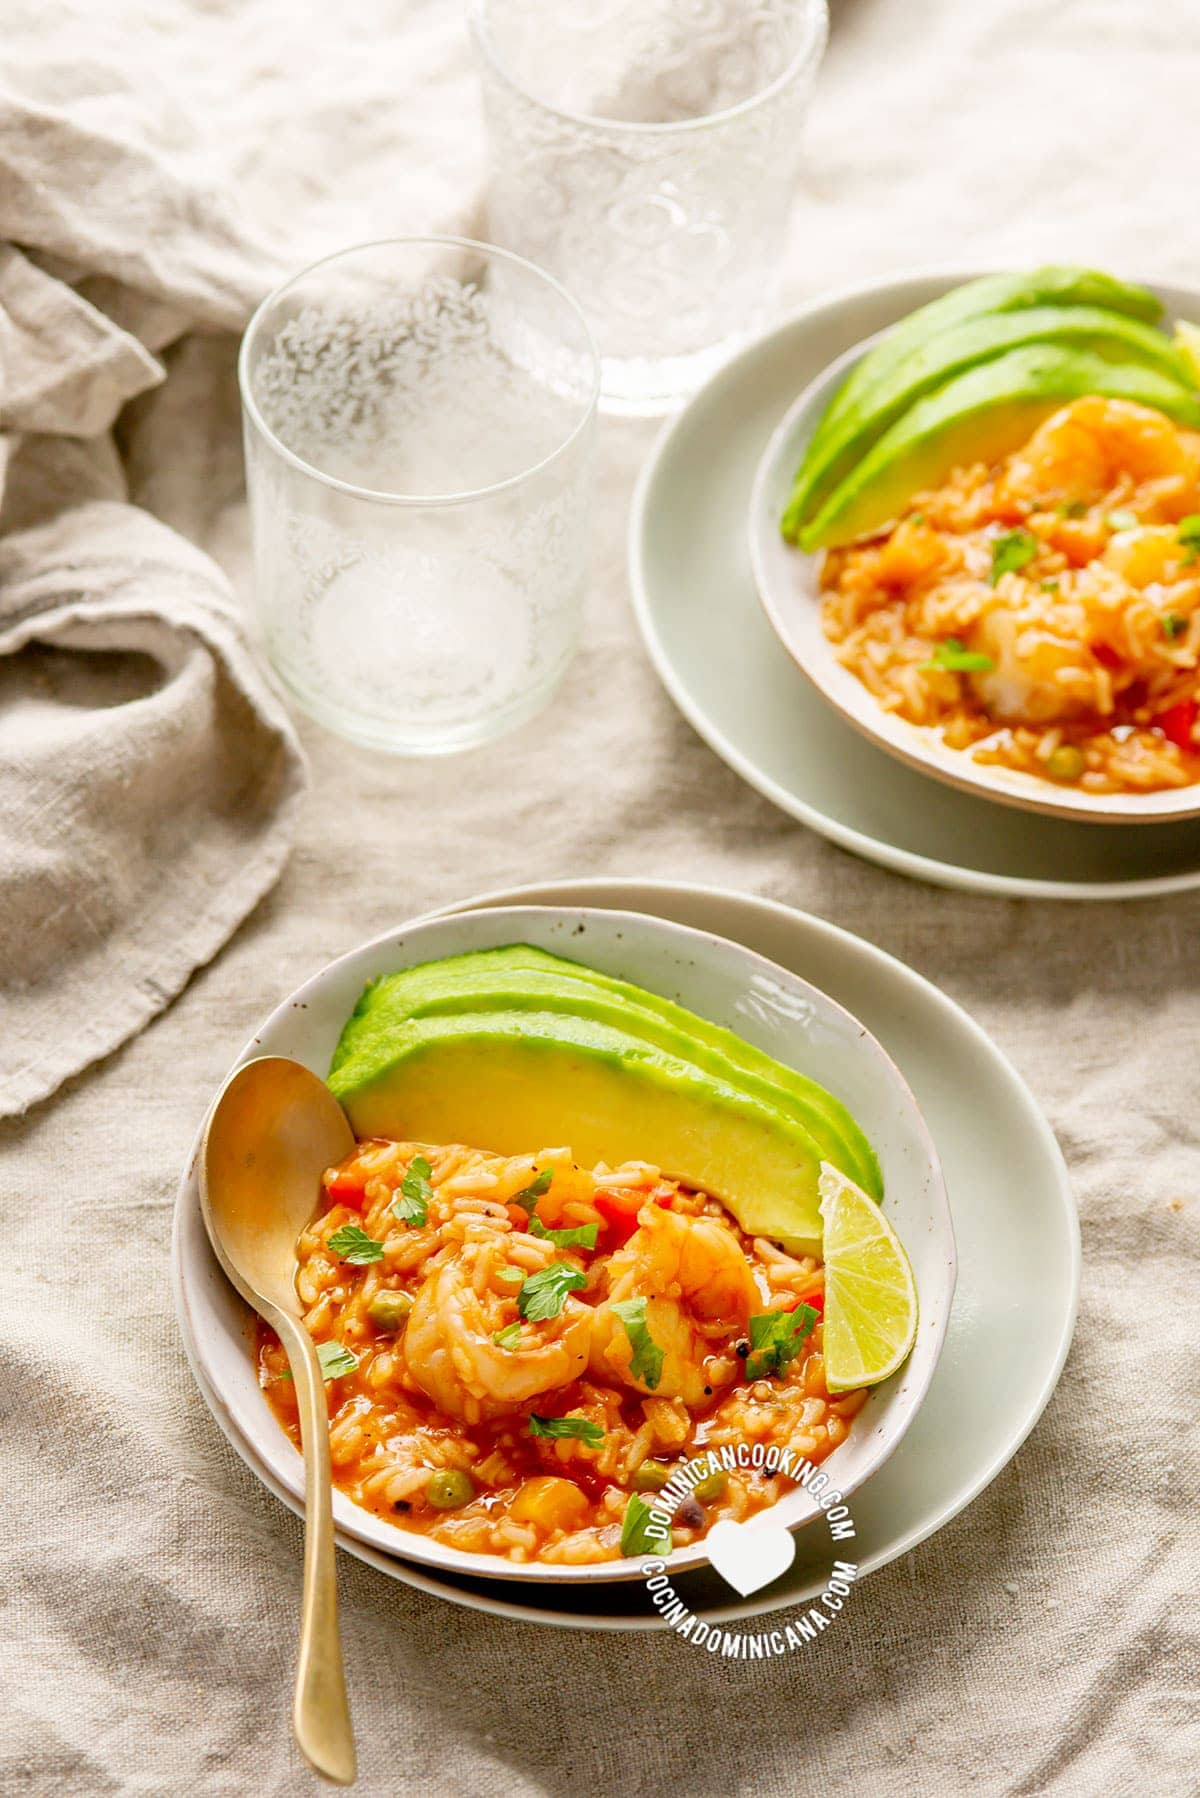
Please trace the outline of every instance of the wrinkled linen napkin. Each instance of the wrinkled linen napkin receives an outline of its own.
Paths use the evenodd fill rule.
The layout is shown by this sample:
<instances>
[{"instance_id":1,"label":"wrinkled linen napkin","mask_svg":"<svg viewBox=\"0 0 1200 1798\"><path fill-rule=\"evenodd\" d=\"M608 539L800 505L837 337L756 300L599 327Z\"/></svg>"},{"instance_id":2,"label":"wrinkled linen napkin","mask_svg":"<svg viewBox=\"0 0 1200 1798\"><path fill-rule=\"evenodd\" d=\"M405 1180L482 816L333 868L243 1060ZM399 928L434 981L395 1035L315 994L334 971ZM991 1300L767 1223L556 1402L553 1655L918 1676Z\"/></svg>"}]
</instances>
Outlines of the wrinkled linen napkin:
<instances>
[{"instance_id":1,"label":"wrinkled linen napkin","mask_svg":"<svg viewBox=\"0 0 1200 1798\"><path fill-rule=\"evenodd\" d=\"M479 236L480 124L463 110L465 29L461 11L438 0L368 0L345 29L284 0L59 0L51 19L38 0L9 0L0 59L0 1106L0 1118L20 1112L136 1032L214 954L279 876L306 776L287 716L248 653L226 576L167 523L207 542L211 515L237 498L226 490L237 409L231 390L232 345L258 300L288 273L347 243L431 229ZM131 487L156 518L128 504Z\"/></svg>"},{"instance_id":2,"label":"wrinkled linen napkin","mask_svg":"<svg viewBox=\"0 0 1200 1798\"><path fill-rule=\"evenodd\" d=\"M122 146L120 130L83 130L71 115L0 97L0 235L16 241L0 246L0 1066L0 1117L20 1113L145 1025L217 951L280 875L305 781L304 759L286 713L249 652L226 577L204 553L128 501L112 428L126 402L164 379L158 353L192 325L235 329L280 267L251 233L232 230L211 195L201 209L171 166Z\"/></svg>"}]
</instances>

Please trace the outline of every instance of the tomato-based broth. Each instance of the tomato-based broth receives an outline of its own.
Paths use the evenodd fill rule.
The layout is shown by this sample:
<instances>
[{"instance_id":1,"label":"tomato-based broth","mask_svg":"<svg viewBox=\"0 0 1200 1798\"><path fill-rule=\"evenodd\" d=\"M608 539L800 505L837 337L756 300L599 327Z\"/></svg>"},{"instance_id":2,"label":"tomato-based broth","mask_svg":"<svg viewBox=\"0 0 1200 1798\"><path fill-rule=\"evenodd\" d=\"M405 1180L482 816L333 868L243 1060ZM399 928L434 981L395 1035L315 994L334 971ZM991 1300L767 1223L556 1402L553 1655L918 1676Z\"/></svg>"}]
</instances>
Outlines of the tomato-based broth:
<instances>
[{"instance_id":1,"label":"tomato-based broth","mask_svg":"<svg viewBox=\"0 0 1200 1798\"><path fill-rule=\"evenodd\" d=\"M822 570L824 628L839 657L887 711L938 733L945 745L978 763L1000 765L1057 785L1095 794L1150 793L1200 782L1200 435L1137 403L1088 396L1062 408L1040 426L1022 448L999 463L958 469L939 487L916 495L900 521L871 538L828 552Z\"/></svg>"},{"instance_id":2,"label":"tomato-based broth","mask_svg":"<svg viewBox=\"0 0 1200 1798\"><path fill-rule=\"evenodd\" d=\"M822 1351L824 1275L820 1262L744 1232L718 1202L639 1163L586 1172L563 1149L507 1158L466 1148L368 1140L323 1180L323 1210L299 1239L297 1287L328 1380L333 1480L351 1500L393 1523L464 1551L561 1564L601 1562L641 1552L644 1507L680 1463L707 1451L761 1443L818 1463L845 1439L867 1391L828 1392ZM793 1483L785 1474L734 1466L714 1470L674 1514L674 1545L693 1543L719 1518L742 1519L774 1503ZM277 1418L299 1447L294 1389L278 1339L263 1327L257 1344L260 1381Z\"/></svg>"}]
</instances>

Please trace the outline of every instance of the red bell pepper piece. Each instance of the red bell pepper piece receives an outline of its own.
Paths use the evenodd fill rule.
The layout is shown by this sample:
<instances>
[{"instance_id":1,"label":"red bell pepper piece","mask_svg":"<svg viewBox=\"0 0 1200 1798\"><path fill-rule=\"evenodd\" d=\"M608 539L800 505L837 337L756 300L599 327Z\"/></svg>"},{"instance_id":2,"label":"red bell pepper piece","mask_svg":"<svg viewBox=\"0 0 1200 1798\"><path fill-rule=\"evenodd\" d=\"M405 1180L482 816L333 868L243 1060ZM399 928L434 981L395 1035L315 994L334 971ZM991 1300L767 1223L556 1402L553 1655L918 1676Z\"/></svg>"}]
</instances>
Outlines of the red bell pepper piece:
<instances>
[{"instance_id":1,"label":"red bell pepper piece","mask_svg":"<svg viewBox=\"0 0 1200 1798\"><path fill-rule=\"evenodd\" d=\"M645 1201L645 1193L624 1191L609 1191L597 1194L593 1201L618 1247L624 1244L637 1228L637 1215Z\"/></svg>"},{"instance_id":2,"label":"red bell pepper piece","mask_svg":"<svg viewBox=\"0 0 1200 1798\"><path fill-rule=\"evenodd\" d=\"M823 1317L824 1305L824 1292L818 1292L808 1296L804 1299L794 1298L787 1301L780 1307L783 1311L792 1312L799 1307L802 1303L814 1310L819 1318Z\"/></svg>"},{"instance_id":3,"label":"red bell pepper piece","mask_svg":"<svg viewBox=\"0 0 1200 1798\"><path fill-rule=\"evenodd\" d=\"M1117 652L1104 643L1091 644L1092 652L1096 660L1109 670L1114 671L1122 667L1122 659Z\"/></svg>"},{"instance_id":4,"label":"red bell pepper piece","mask_svg":"<svg viewBox=\"0 0 1200 1798\"><path fill-rule=\"evenodd\" d=\"M1194 732L1199 708L1196 699L1180 700L1154 719L1155 725L1162 730L1167 739L1183 750L1195 750Z\"/></svg>"},{"instance_id":5,"label":"red bell pepper piece","mask_svg":"<svg viewBox=\"0 0 1200 1798\"><path fill-rule=\"evenodd\" d=\"M325 1190L330 1203L340 1203L361 1211L365 1197L366 1173L355 1165L348 1168L337 1168L325 1180Z\"/></svg>"}]
</instances>

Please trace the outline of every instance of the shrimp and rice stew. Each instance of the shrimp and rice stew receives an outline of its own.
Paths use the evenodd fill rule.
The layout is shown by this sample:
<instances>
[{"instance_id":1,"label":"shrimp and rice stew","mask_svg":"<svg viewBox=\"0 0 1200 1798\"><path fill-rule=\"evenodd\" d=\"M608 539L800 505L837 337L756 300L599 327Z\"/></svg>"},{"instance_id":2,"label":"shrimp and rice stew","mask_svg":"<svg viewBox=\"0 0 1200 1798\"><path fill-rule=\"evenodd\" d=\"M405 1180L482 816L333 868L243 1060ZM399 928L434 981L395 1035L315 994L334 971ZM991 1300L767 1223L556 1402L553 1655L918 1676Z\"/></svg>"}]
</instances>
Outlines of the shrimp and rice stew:
<instances>
[{"instance_id":1,"label":"shrimp and rice stew","mask_svg":"<svg viewBox=\"0 0 1200 1798\"><path fill-rule=\"evenodd\" d=\"M916 495L904 517L886 532L828 553L822 570L824 627L840 658L888 712L938 732L946 746L976 760L1095 794L1148 794L1200 781L1200 436L1144 405L1090 395L1062 408L1038 427L1024 447L998 464L958 468L942 486Z\"/></svg>"},{"instance_id":2,"label":"shrimp and rice stew","mask_svg":"<svg viewBox=\"0 0 1200 1798\"><path fill-rule=\"evenodd\" d=\"M638 1552L636 1500L666 1485L675 1462L737 1443L773 1445L818 1462L844 1441L868 1393L827 1391L822 1351L824 1273L820 1262L744 1233L720 1203L639 1163L585 1171L562 1149L509 1158L464 1147L366 1140L323 1180L323 1209L298 1242L298 1291L328 1379L334 1481L349 1498L388 1521L464 1551L565 1566L601 1562ZM674 1515L674 1546L696 1542L718 1518L745 1519L783 1496L790 1479L735 1467L706 1477ZM299 1446L295 1398L281 1346L263 1327L258 1348L260 1381L280 1421Z\"/></svg>"}]
</instances>

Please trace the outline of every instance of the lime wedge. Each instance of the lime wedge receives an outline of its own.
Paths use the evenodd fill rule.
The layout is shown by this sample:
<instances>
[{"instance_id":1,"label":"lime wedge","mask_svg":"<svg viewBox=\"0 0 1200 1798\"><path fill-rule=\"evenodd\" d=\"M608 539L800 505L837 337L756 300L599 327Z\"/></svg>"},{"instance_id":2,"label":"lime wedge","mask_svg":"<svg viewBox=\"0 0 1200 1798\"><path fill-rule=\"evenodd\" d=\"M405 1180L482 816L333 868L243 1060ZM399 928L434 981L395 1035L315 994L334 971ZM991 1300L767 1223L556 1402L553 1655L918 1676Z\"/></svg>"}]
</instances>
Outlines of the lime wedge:
<instances>
[{"instance_id":1,"label":"lime wedge","mask_svg":"<svg viewBox=\"0 0 1200 1798\"><path fill-rule=\"evenodd\" d=\"M836 1168L822 1162L818 1185L824 1230L825 1283L824 1344L825 1378L829 1391L844 1391L882 1382L902 1364L912 1348L917 1322L917 1294L911 1266L901 1243L879 1206Z\"/></svg>"},{"instance_id":2,"label":"lime wedge","mask_svg":"<svg viewBox=\"0 0 1200 1798\"><path fill-rule=\"evenodd\" d=\"M1190 372L1193 382L1200 388L1200 326L1183 320L1178 320L1175 325L1174 338L1175 348Z\"/></svg>"}]
</instances>

